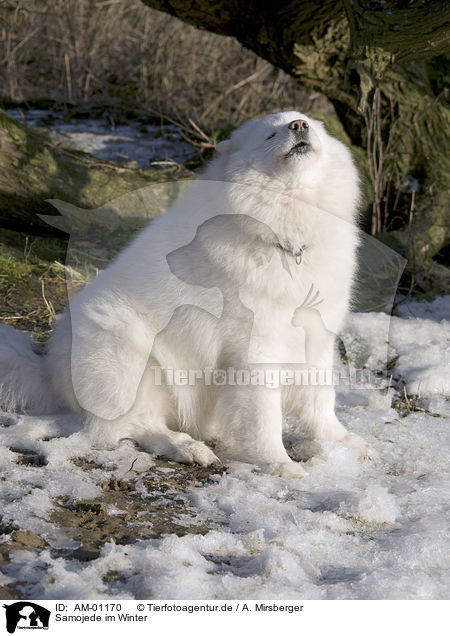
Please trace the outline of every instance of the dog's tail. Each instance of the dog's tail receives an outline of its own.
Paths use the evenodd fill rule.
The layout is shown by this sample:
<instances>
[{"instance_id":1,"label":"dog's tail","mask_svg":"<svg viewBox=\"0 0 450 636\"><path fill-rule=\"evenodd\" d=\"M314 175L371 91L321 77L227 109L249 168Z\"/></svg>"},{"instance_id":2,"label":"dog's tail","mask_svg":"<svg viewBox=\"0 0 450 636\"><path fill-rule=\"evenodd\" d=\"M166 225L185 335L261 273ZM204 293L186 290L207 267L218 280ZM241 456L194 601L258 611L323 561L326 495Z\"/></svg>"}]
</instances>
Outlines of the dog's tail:
<instances>
[{"instance_id":1,"label":"dog's tail","mask_svg":"<svg viewBox=\"0 0 450 636\"><path fill-rule=\"evenodd\" d=\"M0 408L9 411L24 411L34 413L49 413L56 410L57 402L45 364L45 355L35 352L30 336L24 332L19 331L8 325L0 325Z\"/></svg>"}]
</instances>

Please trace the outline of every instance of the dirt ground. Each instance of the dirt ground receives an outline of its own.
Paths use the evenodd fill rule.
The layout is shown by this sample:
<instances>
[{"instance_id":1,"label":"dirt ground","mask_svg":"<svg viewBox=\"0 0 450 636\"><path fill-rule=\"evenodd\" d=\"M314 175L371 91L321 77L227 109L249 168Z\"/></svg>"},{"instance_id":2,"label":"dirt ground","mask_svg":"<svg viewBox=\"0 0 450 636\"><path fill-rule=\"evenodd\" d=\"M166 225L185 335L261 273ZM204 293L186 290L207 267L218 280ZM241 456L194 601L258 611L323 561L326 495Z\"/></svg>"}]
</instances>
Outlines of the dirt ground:
<instances>
[{"instance_id":1,"label":"dirt ground","mask_svg":"<svg viewBox=\"0 0 450 636\"><path fill-rule=\"evenodd\" d=\"M189 486L199 486L209 482L212 474L222 473L224 469L182 465L157 459L154 466L138 478L145 484L148 495L143 495L136 487L136 478L122 479L112 478L101 483L103 495L95 500L71 502L60 499L48 520L62 530L80 545L72 551L53 549L55 558L59 556L84 562L97 559L104 545L113 539L116 544L130 545L141 539L159 538L167 534L182 536L186 534L206 534L211 528L206 523L198 523L195 511L190 505L186 492ZM9 563L14 550L29 550L38 557L40 551L49 547L44 538L30 531L21 529L13 524L2 525L0 520L0 534L9 535L9 539L0 544L0 569ZM0 587L0 599L10 600L19 598L18 588L27 581L17 581ZM45 465L43 458L33 453L22 454L21 462L35 466ZM87 471L98 467L95 463L81 459L73 460L77 466ZM121 573L109 572L107 576L119 578ZM114 514L107 512L110 505L114 506Z\"/></svg>"}]
</instances>

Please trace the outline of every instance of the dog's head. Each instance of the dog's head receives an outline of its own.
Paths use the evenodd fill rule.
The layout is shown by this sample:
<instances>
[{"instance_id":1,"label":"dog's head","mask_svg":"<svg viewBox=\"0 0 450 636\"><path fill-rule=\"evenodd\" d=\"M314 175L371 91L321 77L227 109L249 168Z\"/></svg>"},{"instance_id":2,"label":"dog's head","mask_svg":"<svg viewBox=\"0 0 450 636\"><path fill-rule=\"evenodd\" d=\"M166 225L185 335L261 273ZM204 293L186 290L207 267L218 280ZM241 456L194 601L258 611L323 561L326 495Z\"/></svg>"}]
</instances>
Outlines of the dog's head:
<instances>
[{"instance_id":1,"label":"dog's head","mask_svg":"<svg viewBox=\"0 0 450 636\"><path fill-rule=\"evenodd\" d=\"M232 182L255 186L279 192L297 192L302 199L309 200L325 210L349 218L354 212L359 194L358 177L349 148L327 132L323 123L296 111L290 111L270 115L261 119L248 122L233 132L230 138L217 144L218 159L216 164L218 169L212 171L212 178L216 178L216 174Z\"/></svg>"},{"instance_id":2,"label":"dog's head","mask_svg":"<svg viewBox=\"0 0 450 636\"><path fill-rule=\"evenodd\" d=\"M281 170L291 172L314 162L331 148L335 140L328 135L322 123L296 111L291 111L270 115L264 118L248 122L236 130L229 139L221 142L217 146L218 153L240 163L245 162L262 169L267 165L272 173L275 165Z\"/></svg>"}]
</instances>

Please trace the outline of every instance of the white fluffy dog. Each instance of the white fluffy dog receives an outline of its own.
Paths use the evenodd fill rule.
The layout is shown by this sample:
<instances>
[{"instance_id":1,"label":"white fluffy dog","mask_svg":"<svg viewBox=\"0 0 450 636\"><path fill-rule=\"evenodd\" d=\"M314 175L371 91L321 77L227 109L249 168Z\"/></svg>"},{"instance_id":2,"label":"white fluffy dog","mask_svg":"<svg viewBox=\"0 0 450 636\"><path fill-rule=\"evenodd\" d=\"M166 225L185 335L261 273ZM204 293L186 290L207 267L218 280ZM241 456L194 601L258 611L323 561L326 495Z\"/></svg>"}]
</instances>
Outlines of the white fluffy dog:
<instances>
[{"instance_id":1,"label":"white fluffy dog","mask_svg":"<svg viewBox=\"0 0 450 636\"><path fill-rule=\"evenodd\" d=\"M45 356L34 353L27 336L7 327L0 328L0 402L6 407L41 412L68 409L82 413L94 444L111 447L123 438L132 438L148 451L175 461L208 465L220 458L255 463L278 476L301 476L306 474L301 464L290 459L282 441L282 416L291 416L302 435L316 441L337 440L366 452L366 442L346 430L334 414L334 386L297 380L296 371L332 370L335 335L339 332L349 306L358 237L356 221L359 193L357 172L348 149L324 130L323 124L297 112L284 112L247 123L218 145L218 154L180 202L150 224L105 271L74 297L68 309L59 320ZM264 382L276 372L284 381Z\"/></svg>"}]
</instances>

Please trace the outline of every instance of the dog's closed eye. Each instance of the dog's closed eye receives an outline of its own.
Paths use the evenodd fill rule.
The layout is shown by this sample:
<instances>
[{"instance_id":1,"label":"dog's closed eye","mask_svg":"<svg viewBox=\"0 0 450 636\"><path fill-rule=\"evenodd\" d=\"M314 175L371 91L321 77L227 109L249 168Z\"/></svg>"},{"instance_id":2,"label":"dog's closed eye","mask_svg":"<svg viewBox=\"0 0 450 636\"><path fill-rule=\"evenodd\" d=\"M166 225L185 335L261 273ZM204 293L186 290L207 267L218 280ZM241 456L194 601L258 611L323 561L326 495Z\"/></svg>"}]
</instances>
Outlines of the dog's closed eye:
<instances>
[{"instance_id":1,"label":"dog's closed eye","mask_svg":"<svg viewBox=\"0 0 450 636\"><path fill-rule=\"evenodd\" d=\"M265 139L268 140L272 138L276 135L276 132L274 132Z\"/></svg>"}]
</instances>

